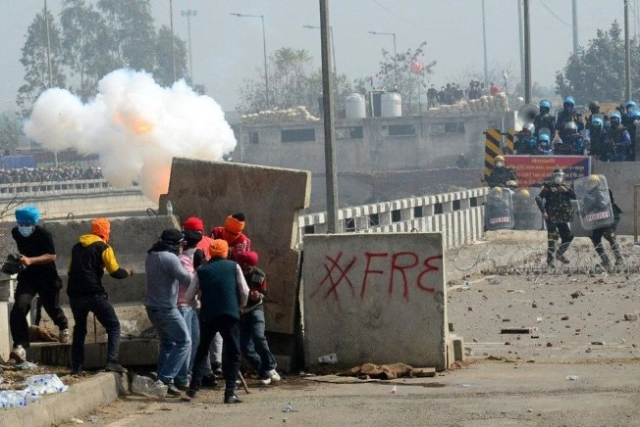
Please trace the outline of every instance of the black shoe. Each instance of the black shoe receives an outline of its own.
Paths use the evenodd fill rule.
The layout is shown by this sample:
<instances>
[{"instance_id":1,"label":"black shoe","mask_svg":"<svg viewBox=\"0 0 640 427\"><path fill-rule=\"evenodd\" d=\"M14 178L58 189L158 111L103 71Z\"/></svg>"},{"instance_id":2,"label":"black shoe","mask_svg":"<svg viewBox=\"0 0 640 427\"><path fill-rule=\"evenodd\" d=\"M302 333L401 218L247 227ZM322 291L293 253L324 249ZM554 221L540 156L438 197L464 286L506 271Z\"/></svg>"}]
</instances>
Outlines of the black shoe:
<instances>
[{"instance_id":1,"label":"black shoe","mask_svg":"<svg viewBox=\"0 0 640 427\"><path fill-rule=\"evenodd\" d=\"M168 384L167 387L168 385L167 395L175 397L180 397L182 396L182 392L173 384Z\"/></svg>"},{"instance_id":2,"label":"black shoe","mask_svg":"<svg viewBox=\"0 0 640 427\"><path fill-rule=\"evenodd\" d=\"M217 386L218 384L214 375L211 376L203 377L201 385L203 387L212 388Z\"/></svg>"},{"instance_id":3,"label":"black shoe","mask_svg":"<svg viewBox=\"0 0 640 427\"><path fill-rule=\"evenodd\" d=\"M212 369L215 377L222 377L223 373L221 368L221 364L217 362L212 364Z\"/></svg>"},{"instance_id":4,"label":"black shoe","mask_svg":"<svg viewBox=\"0 0 640 427\"><path fill-rule=\"evenodd\" d=\"M129 371L118 363L108 363L105 368L105 371L112 372L123 373L123 374L128 372Z\"/></svg>"},{"instance_id":5,"label":"black shoe","mask_svg":"<svg viewBox=\"0 0 640 427\"><path fill-rule=\"evenodd\" d=\"M190 389L186 391L186 395L191 399L195 398L196 396L197 391L192 389Z\"/></svg>"},{"instance_id":6,"label":"black shoe","mask_svg":"<svg viewBox=\"0 0 640 427\"><path fill-rule=\"evenodd\" d=\"M189 390L189 385L187 384L182 384L176 383L175 386L178 390L185 392Z\"/></svg>"},{"instance_id":7,"label":"black shoe","mask_svg":"<svg viewBox=\"0 0 640 427\"><path fill-rule=\"evenodd\" d=\"M224 401L225 404L231 404L242 403L242 401L243 400L239 399L235 394L230 396L225 396Z\"/></svg>"}]
</instances>

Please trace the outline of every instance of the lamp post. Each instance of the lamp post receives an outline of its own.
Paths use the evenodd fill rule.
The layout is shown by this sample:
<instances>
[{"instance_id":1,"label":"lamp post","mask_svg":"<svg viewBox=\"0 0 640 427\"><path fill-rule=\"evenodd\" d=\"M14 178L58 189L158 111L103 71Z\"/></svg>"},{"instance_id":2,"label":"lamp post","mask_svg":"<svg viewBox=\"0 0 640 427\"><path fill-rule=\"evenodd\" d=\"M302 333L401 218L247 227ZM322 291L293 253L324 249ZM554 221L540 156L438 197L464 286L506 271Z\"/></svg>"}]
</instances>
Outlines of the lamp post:
<instances>
[{"instance_id":1,"label":"lamp post","mask_svg":"<svg viewBox=\"0 0 640 427\"><path fill-rule=\"evenodd\" d=\"M171 44L173 64L173 80L174 82L178 79L177 78L176 59L175 54L174 27L173 24L173 13L172 0L170 0L170 18L171 40Z\"/></svg>"},{"instance_id":2,"label":"lamp post","mask_svg":"<svg viewBox=\"0 0 640 427\"><path fill-rule=\"evenodd\" d=\"M190 26L191 17L197 16L197 10L192 10L188 9L190 10L185 10L181 11L181 15L187 18L188 30L189 57L190 75L191 79L191 83L193 86L194 82L193 72L192 53L191 30L191 24Z\"/></svg>"},{"instance_id":3,"label":"lamp post","mask_svg":"<svg viewBox=\"0 0 640 427\"><path fill-rule=\"evenodd\" d=\"M334 27L330 26L331 46L332 57L333 65L333 70L334 76L337 76L336 64L335 51L334 37L333 28ZM312 29L321 29L319 26L305 25L304 24L303 28Z\"/></svg>"},{"instance_id":4,"label":"lamp post","mask_svg":"<svg viewBox=\"0 0 640 427\"><path fill-rule=\"evenodd\" d=\"M396 33L378 32L374 31L370 31L367 33L375 35L393 36L394 58L395 83L395 84L397 88L398 83L397 54L396 37Z\"/></svg>"},{"instance_id":5,"label":"lamp post","mask_svg":"<svg viewBox=\"0 0 640 427\"><path fill-rule=\"evenodd\" d=\"M51 58L51 49L50 32L50 28L48 14L47 0L44 0L44 12L46 29L47 45L47 50L46 48L47 55L48 77L48 89L53 87L52 67ZM57 169L58 166L58 155L57 150L54 150L54 164Z\"/></svg>"},{"instance_id":6,"label":"lamp post","mask_svg":"<svg viewBox=\"0 0 640 427\"><path fill-rule=\"evenodd\" d=\"M267 107L270 107L271 103L270 102L269 83L268 78L267 52L266 43L266 39L265 22L264 15L254 15L235 13L230 14L241 18L260 18L262 23L263 43L264 66L265 76L265 86Z\"/></svg>"}]
</instances>

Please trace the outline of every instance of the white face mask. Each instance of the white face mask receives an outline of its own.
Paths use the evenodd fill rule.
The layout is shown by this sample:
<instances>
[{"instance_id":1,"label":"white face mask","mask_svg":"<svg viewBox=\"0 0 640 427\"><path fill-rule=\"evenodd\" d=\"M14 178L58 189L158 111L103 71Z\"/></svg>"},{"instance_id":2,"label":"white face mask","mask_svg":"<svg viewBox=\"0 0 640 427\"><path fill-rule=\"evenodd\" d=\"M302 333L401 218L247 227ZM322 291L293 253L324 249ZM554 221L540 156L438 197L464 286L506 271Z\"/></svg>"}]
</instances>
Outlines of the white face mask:
<instances>
[{"instance_id":1,"label":"white face mask","mask_svg":"<svg viewBox=\"0 0 640 427\"><path fill-rule=\"evenodd\" d=\"M559 184L563 182L563 178L564 177L560 176L557 175L553 177L553 179L554 183Z\"/></svg>"},{"instance_id":2,"label":"white face mask","mask_svg":"<svg viewBox=\"0 0 640 427\"><path fill-rule=\"evenodd\" d=\"M498 167L502 167L504 166L504 162L499 161L497 162L496 162L495 166Z\"/></svg>"},{"instance_id":3,"label":"white face mask","mask_svg":"<svg viewBox=\"0 0 640 427\"><path fill-rule=\"evenodd\" d=\"M20 234L24 237L28 237L33 233L34 229L34 227L32 226L18 226L18 230Z\"/></svg>"}]
</instances>

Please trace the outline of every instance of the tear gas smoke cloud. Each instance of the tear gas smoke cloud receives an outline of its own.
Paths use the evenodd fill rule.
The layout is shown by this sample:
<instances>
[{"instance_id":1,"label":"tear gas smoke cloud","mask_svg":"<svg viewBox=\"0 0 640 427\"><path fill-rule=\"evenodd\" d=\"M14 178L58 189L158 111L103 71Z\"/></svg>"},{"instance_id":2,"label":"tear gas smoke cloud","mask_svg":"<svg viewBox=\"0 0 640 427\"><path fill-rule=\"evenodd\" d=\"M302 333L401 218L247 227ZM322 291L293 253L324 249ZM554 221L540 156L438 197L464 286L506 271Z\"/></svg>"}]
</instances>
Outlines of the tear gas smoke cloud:
<instances>
[{"instance_id":1,"label":"tear gas smoke cloud","mask_svg":"<svg viewBox=\"0 0 640 427\"><path fill-rule=\"evenodd\" d=\"M116 187L129 187L134 179L139 181L146 196L155 201L168 189L171 162L173 157L180 157L204 160L221 160L223 155L231 152L236 144L235 137L220 106L211 97L198 95L182 80L177 82L170 88L161 88L148 73L122 69L108 74L99 82L97 97L84 105L74 94L62 89L50 89L41 94L35 104L31 117L25 124L25 135L52 150L75 148L82 154L98 154L105 177Z\"/></svg>"}]
</instances>

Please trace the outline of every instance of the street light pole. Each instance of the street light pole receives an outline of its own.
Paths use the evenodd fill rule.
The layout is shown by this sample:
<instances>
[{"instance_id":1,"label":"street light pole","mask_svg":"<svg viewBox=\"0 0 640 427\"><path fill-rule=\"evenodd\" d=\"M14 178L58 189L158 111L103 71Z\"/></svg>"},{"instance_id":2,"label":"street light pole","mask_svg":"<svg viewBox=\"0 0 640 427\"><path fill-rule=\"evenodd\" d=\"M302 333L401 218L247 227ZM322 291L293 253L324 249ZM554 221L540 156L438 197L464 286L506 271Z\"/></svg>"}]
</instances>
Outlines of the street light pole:
<instances>
[{"instance_id":1,"label":"street light pole","mask_svg":"<svg viewBox=\"0 0 640 427\"><path fill-rule=\"evenodd\" d=\"M329 41L329 0L320 0L320 22L322 65L324 122L325 156L326 192L327 202L327 233L336 233L341 231L338 215L338 200L337 169L336 154L334 148L335 132L333 112L334 107L333 102L333 77L331 71L331 59Z\"/></svg>"},{"instance_id":2,"label":"street light pole","mask_svg":"<svg viewBox=\"0 0 640 427\"><path fill-rule=\"evenodd\" d=\"M190 26L191 17L197 16L197 10L189 10L184 11L180 11L182 16L187 18L188 30L189 57L190 70L191 84L194 85L193 69L192 56L192 52L191 29L191 24Z\"/></svg>"},{"instance_id":3,"label":"street light pole","mask_svg":"<svg viewBox=\"0 0 640 427\"><path fill-rule=\"evenodd\" d=\"M487 47L486 30L485 7L485 2L486 1L482 0L482 19L483 41L484 67L484 77L485 87L487 88L489 87L488 68Z\"/></svg>"},{"instance_id":4,"label":"street light pole","mask_svg":"<svg viewBox=\"0 0 640 427\"><path fill-rule=\"evenodd\" d=\"M337 76L337 74L335 52L334 35L332 25L328 28L330 29L331 43L331 49L333 66L333 70L334 76ZM304 25L303 28L312 29L320 29L320 26Z\"/></svg>"},{"instance_id":5,"label":"street light pole","mask_svg":"<svg viewBox=\"0 0 640 427\"><path fill-rule=\"evenodd\" d=\"M262 23L263 45L264 67L265 79L265 83L266 99L267 107L271 107L269 86L268 71L267 50L266 43L266 38L265 19L264 14L260 15L254 15L235 13L230 14L241 18L260 18Z\"/></svg>"},{"instance_id":6,"label":"street light pole","mask_svg":"<svg viewBox=\"0 0 640 427\"><path fill-rule=\"evenodd\" d=\"M625 95L627 100L631 100L631 69L630 50L629 27L629 0L624 0L624 26L625 48Z\"/></svg>"},{"instance_id":7,"label":"street light pole","mask_svg":"<svg viewBox=\"0 0 640 427\"><path fill-rule=\"evenodd\" d=\"M173 19L173 13L172 0L170 0L170 20L171 36L173 67L173 81L175 82L177 79L177 70L176 66L175 47L174 30Z\"/></svg>"},{"instance_id":8,"label":"street light pole","mask_svg":"<svg viewBox=\"0 0 640 427\"><path fill-rule=\"evenodd\" d=\"M530 17L529 0L523 0L523 9L524 31L524 60L525 62L524 79L525 104L531 104L532 94L531 69L531 60L530 37Z\"/></svg>"},{"instance_id":9,"label":"street light pole","mask_svg":"<svg viewBox=\"0 0 640 427\"><path fill-rule=\"evenodd\" d=\"M47 44L47 55L48 77L48 89L53 87L52 67L51 56L51 46L50 33L48 13L47 0L44 0L44 10L46 30ZM57 169L58 166L58 155L57 150L54 150L54 164Z\"/></svg>"},{"instance_id":10,"label":"street light pole","mask_svg":"<svg viewBox=\"0 0 640 427\"><path fill-rule=\"evenodd\" d=\"M369 31L370 34L377 35L384 35L391 36L393 37L394 57L395 82L396 87L397 89L398 81L398 77L397 56L396 34L397 33L389 33L383 32Z\"/></svg>"}]
</instances>

